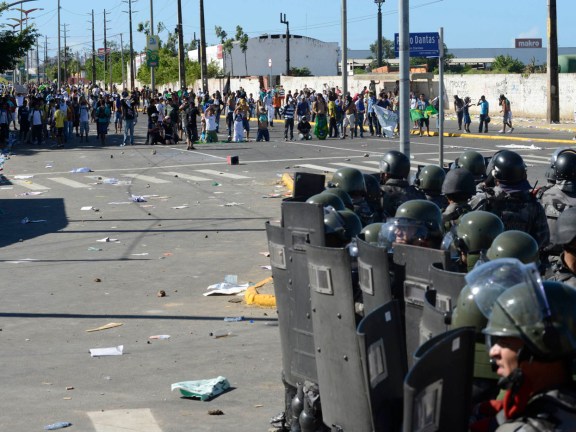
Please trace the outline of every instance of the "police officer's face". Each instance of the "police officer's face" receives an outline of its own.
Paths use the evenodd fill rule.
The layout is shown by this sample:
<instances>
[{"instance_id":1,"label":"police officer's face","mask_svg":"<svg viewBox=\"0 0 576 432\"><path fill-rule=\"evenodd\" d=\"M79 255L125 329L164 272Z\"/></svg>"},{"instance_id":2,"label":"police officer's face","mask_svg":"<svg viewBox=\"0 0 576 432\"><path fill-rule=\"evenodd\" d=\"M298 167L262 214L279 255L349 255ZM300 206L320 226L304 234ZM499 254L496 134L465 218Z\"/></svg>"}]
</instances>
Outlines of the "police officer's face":
<instances>
[{"instance_id":1,"label":"police officer's face","mask_svg":"<svg viewBox=\"0 0 576 432\"><path fill-rule=\"evenodd\" d=\"M518 352L523 345L523 343L521 339L513 337L499 337L491 339L493 344L489 351L489 354L492 360L496 362L497 368L496 373L502 377L507 377L519 366L518 361Z\"/></svg>"}]
</instances>

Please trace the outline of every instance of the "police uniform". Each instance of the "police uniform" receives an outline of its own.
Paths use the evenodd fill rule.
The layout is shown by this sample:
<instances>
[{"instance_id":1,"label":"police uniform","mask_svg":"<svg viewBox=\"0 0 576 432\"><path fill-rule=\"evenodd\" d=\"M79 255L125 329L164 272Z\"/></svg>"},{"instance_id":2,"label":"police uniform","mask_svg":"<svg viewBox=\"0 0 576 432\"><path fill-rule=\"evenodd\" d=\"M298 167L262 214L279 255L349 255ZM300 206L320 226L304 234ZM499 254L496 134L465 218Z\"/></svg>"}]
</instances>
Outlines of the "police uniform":
<instances>
[{"instance_id":1,"label":"police uniform","mask_svg":"<svg viewBox=\"0 0 576 432\"><path fill-rule=\"evenodd\" d=\"M435 195L425 194L426 200L430 201L434 203L443 211L447 208L448 204L448 200L444 195L438 194Z\"/></svg>"},{"instance_id":2,"label":"police uniform","mask_svg":"<svg viewBox=\"0 0 576 432\"><path fill-rule=\"evenodd\" d=\"M566 208L576 207L576 183L569 181L558 181L555 185L540 191L537 196L540 202L544 208L550 232L554 232L557 219Z\"/></svg>"},{"instance_id":3,"label":"police uniform","mask_svg":"<svg viewBox=\"0 0 576 432\"><path fill-rule=\"evenodd\" d=\"M564 259L564 254L562 254L552 268L553 272L549 279L564 283L568 285L572 286L576 288L576 274L566 266Z\"/></svg>"},{"instance_id":4,"label":"police uniform","mask_svg":"<svg viewBox=\"0 0 576 432\"><path fill-rule=\"evenodd\" d=\"M382 192L382 206L384 214L384 217L394 217L399 206L405 202L417 199L426 199L425 194L409 184L407 180L401 179L389 178L385 184L381 186Z\"/></svg>"},{"instance_id":5,"label":"police uniform","mask_svg":"<svg viewBox=\"0 0 576 432\"><path fill-rule=\"evenodd\" d=\"M550 236L550 232L544 210L542 206L528 190L515 190L511 192L507 192L502 186L496 186L474 196L469 203L473 210L483 210L491 212L499 216L504 224L506 230L516 230L523 231L531 235L537 242L540 249L549 244Z\"/></svg>"},{"instance_id":6,"label":"police uniform","mask_svg":"<svg viewBox=\"0 0 576 432\"><path fill-rule=\"evenodd\" d=\"M472 210L469 204L466 202L456 203L458 202L452 202L447 206L442 215L442 219L444 224L444 228L446 232L450 231L452 228L456 227L461 217Z\"/></svg>"}]
</instances>

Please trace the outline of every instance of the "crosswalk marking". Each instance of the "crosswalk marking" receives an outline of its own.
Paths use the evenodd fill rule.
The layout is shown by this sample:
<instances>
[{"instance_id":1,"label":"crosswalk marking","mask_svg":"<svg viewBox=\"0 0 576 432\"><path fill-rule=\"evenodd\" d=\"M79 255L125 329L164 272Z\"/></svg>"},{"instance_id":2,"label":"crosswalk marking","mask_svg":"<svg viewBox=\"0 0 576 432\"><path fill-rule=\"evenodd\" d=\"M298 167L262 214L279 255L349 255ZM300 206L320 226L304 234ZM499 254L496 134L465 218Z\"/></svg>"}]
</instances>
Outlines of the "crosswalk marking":
<instances>
[{"instance_id":1,"label":"crosswalk marking","mask_svg":"<svg viewBox=\"0 0 576 432\"><path fill-rule=\"evenodd\" d=\"M158 184L162 184L171 183L171 182L167 180L161 179L155 177L138 174L124 174L121 176L134 179L141 180L151 183Z\"/></svg>"},{"instance_id":2,"label":"crosswalk marking","mask_svg":"<svg viewBox=\"0 0 576 432\"><path fill-rule=\"evenodd\" d=\"M79 182L62 177L52 177L47 179L73 188L88 188L91 186Z\"/></svg>"},{"instance_id":3,"label":"crosswalk marking","mask_svg":"<svg viewBox=\"0 0 576 432\"><path fill-rule=\"evenodd\" d=\"M236 179L246 179L251 178L246 176L236 174L226 173L220 171L208 169L203 169L201 170L196 170L194 171L200 172L206 174L218 176L227 178Z\"/></svg>"},{"instance_id":4,"label":"crosswalk marking","mask_svg":"<svg viewBox=\"0 0 576 432\"><path fill-rule=\"evenodd\" d=\"M352 164L340 162L336 163L331 163L331 165L335 165L345 167L355 168L361 171L379 172L379 169L365 166L361 165Z\"/></svg>"},{"instance_id":5,"label":"crosswalk marking","mask_svg":"<svg viewBox=\"0 0 576 432\"><path fill-rule=\"evenodd\" d=\"M199 181L197 182L204 181L210 181L210 179L202 177L194 176L186 174L175 172L162 172L164 173L159 173L161 174L168 175L173 177L177 176L178 178L182 178L186 180L195 181Z\"/></svg>"},{"instance_id":6,"label":"crosswalk marking","mask_svg":"<svg viewBox=\"0 0 576 432\"><path fill-rule=\"evenodd\" d=\"M123 409L119 410L107 410L88 412L86 413L92 422L96 432L162 432L162 430L156 421L150 409Z\"/></svg>"},{"instance_id":7,"label":"crosswalk marking","mask_svg":"<svg viewBox=\"0 0 576 432\"><path fill-rule=\"evenodd\" d=\"M311 164L299 164L298 167L301 168L307 168L309 169L322 171L329 172L334 172L338 170L335 168L328 167Z\"/></svg>"},{"instance_id":8,"label":"crosswalk marking","mask_svg":"<svg viewBox=\"0 0 576 432\"><path fill-rule=\"evenodd\" d=\"M11 183L21 186L28 189L35 190L49 190L50 188L39 184L22 180L15 180L10 179Z\"/></svg>"}]
</instances>

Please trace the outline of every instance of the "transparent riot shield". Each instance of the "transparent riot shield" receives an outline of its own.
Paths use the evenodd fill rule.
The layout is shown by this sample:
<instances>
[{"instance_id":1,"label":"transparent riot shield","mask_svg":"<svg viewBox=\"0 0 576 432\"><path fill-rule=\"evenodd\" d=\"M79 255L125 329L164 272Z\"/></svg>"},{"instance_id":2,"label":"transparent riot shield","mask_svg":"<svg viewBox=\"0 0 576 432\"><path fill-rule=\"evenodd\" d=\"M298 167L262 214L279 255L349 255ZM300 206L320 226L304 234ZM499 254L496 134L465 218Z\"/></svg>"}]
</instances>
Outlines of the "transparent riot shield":
<instances>
[{"instance_id":1,"label":"transparent riot shield","mask_svg":"<svg viewBox=\"0 0 576 432\"><path fill-rule=\"evenodd\" d=\"M380 306L367 315L359 324L357 330L364 374L365 387L368 391L374 430L379 431L400 432L402 425L403 393L403 383L407 370L406 350L400 308L398 301L391 301Z\"/></svg>"},{"instance_id":2,"label":"transparent riot shield","mask_svg":"<svg viewBox=\"0 0 576 432\"><path fill-rule=\"evenodd\" d=\"M412 355L418 346L420 341L419 329L424 303L424 294L431 287L430 276L430 266L434 263L439 263L444 268L448 268L450 261L449 251L440 250L402 244L394 244L394 284L397 291L403 291L406 340L409 367L412 363Z\"/></svg>"},{"instance_id":3,"label":"transparent riot shield","mask_svg":"<svg viewBox=\"0 0 576 432\"><path fill-rule=\"evenodd\" d=\"M350 257L347 249L309 246L308 251L308 269L310 276L310 288L318 380L322 409L322 417L325 425L335 430L361 432L373 432L372 421L367 390L364 385L363 372L359 346L356 334L356 320L353 294Z\"/></svg>"},{"instance_id":4,"label":"transparent riot shield","mask_svg":"<svg viewBox=\"0 0 576 432\"><path fill-rule=\"evenodd\" d=\"M404 384L404 411L403 432L467 431L471 407L471 398L475 334L473 329L467 328L460 328L437 336L421 346L415 356L417 360L413 367L409 371Z\"/></svg>"},{"instance_id":5,"label":"transparent riot shield","mask_svg":"<svg viewBox=\"0 0 576 432\"><path fill-rule=\"evenodd\" d=\"M360 239L357 239L358 253L358 265L359 285L362 292L362 296L365 316L374 310L392 300L391 284L390 277L388 257L388 252L386 248L378 247Z\"/></svg>"}]
</instances>

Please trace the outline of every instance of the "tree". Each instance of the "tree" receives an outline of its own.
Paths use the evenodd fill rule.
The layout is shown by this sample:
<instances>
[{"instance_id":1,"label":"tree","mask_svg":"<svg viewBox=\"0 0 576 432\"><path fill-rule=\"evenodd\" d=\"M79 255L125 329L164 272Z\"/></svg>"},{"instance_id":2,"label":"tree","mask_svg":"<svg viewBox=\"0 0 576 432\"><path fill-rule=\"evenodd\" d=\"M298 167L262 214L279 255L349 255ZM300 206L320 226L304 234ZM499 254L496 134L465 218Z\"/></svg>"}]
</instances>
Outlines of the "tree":
<instances>
[{"instance_id":1,"label":"tree","mask_svg":"<svg viewBox=\"0 0 576 432\"><path fill-rule=\"evenodd\" d=\"M35 46L36 40L39 35L34 25L24 27L22 31L6 30L0 31L0 72L16 69L21 58L25 56L26 52ZM3 4L0 2L0 15L4 11Z\"/></svg>"},{"instance_id":2,"label":"tree","mask_svg":"<svg viewBox=\"0 0 576 432\"><path fill-rule=\"evenodd\" d=\"M500 55L495 58L492 64L492 70L496 72L505 73L519 73L524 72L525 66L522 62L517 59L513 59L510 55Z\"/></svg>"},{"instance_id":3,"label":"tree","mask_svg":"<svg viewBox=\"0 0 576 432\"><path fill-rule=\"evenodd\" d=\"M231 65L231 74L234 75L233 70L233 59L232 55L233 45L233 40L231 39L227 39L224 41L223 48L223 52L228 54L230 55Z\"/></svg>"},{"instance_id":4,"label":"tree","mask_svg":"<svg viewBox=\"0 0 576 432\"><path fill-rule=\"evenodd\" d=\"M290 76L304 76L304 77L308 76L312 76L312 74L310 70L306 67L299 68L297 67L294 67L290 68Z\"/></svg>"},{"instance_id":5,"label":"tree","mask_svg":"<svg viewBox=\"0 0 576 432\"><path fill-rule=\"evenodd\" d=\"M390 59L395 57L394 42L383 37L382 38L382 48L383 58ZM373 56L372 58L377 58L378 41L377 40L372 44L370 46L370 50Z\"/></svg>"},{"instance_id":6,"label":"tree","mask_svg":"<svg viewBox=\"0 0 576 432\"><path fill-rule=\"evenodd\" d=\"M245 74L248 75L247 63L247 59L246 50L247 52L249 38L247 34L244 32L242 27L238 25L236 28L236 41L238 41L241 50L244 55L245 59Z\"/></svg>"},{"instance_id":7,"label":"tree","mask_svg":"<svg viewBox=\"0 0 576 432\"><path fill-rule=\"evenodd\" d=\"M226 31L222 29L223 28L219 26L215 26L215 31L216 37L220 39L220 42L223 47L223 65L224 73L226 73L226 51L224 48L225 43L228 35Z\"/></svg>"}]
</instances>

